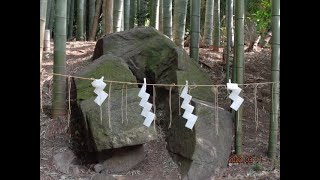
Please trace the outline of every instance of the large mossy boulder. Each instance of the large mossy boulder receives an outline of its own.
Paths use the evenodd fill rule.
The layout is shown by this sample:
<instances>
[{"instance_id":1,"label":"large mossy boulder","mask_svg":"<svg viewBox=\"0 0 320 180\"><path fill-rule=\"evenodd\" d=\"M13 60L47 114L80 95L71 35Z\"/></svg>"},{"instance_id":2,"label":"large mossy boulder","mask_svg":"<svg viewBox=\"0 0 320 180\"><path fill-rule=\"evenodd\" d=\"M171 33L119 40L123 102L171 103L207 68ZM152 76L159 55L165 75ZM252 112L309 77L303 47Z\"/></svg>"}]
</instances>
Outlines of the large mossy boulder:
<instances>
[{"instance_id":1,"label":"large mossy boulder","mask_svg":"<svg viewBox=\"0 0 320 180\"><path fill-rule=\"evenodd\" d=\"M94 61L103 55L108 55L108 54L122 58L128 65L134 75L139 82L143 82L143 78L147 78L148 83L167 84L186 84L185 80L188 80L189 84L197 85L202 84L210 84L212 83L209 76L201 68L195 61L191 60L189 56L185 50L176 46L175 43L160 32L151 27L140 27L126 31L110 34L109 34L98 40L94 51L93 58ZM213 96L209 88L205 87L198 87L193 90L193 96L198 99L205 100ZM170 87L162 87L168 90Z\"/></svg>"},{"instance_id":2,"label":"large mossy boulder","mask_svg":"<svg viewBox=\"0 0 320 180\"><path fill-rule=\"evenodd\" d=\"M103 76L108 80L143 83L143 78L147 78L147 83L184 85L188 81L189 85L213 84L208 74L203 71L196 61L190 58L185 50L176 46L170 39L152 27L141 27L107 35L97 41L93 56L93 63L80 76L99 78ZM193 113L199 117L192 131L185 127L186 119L182 118L183 109L179 109L183 100L179 98L180 87L172 87L171 99L168 98L170 86L155 86L155 94L154 96L152 86L147 86L147 92L155 97L157 121L163 128L166 134L167 148L172 154L175 160L182 164L181 169L185 179L205 179L211 176L216 168L225 167L228 162L228 157L231 151L232 129L231 113L219 108L219 134L215 132L216 126L213 106L210 102L214 102L214 94L209 87L200 86L192 89L190 93L192 97L192 105L196 107ZM94 94L90 82L84 82L76 81L78 95L77 101L86 120L98 150L132 145L142 143L155 138L153 127L148 128L143 126L143 118L140 114L142 109L138 104L139 99L137 85L128 85L128 103L129 123L122 123L122 112L123 106L121 102L123 84L112 83L110 105L112 132L109 128L109 117L106 112L107 102L103 103L102 108L104 110L102 124L99 115L99 107L93 102ZM168 129L170 113L169 106L170 99L172 110L172 126Z\"/></svg>"},{"instance_id":3,"label":"large mossy boulder","mask_svg":"<svg viewBox=\"0 0 320 180\"><path fill-rule=\"evenodd\" d=\"M109 149L117 148L142 144L157 138L153 128L148 128L143 125L144 117L140 115L142 108L138 105L141 99L137 95L140 89L135 85L127 85L127 89L123 84L108 83L104 91L108 93L111 85L110 93L107 99L102 103L101 108L94 102L96 95L90 81L80 79L76 79L75 81L77 92L77 103L83 117L88 135L90 137L96 151L101 151ZM99 79L102 75L106 79L130 82L134 82L135 78L123 59L109 55L104 55L91 64L83 71L78 74L78 76ZM102 119L99 115L102 114Z\"/></svg>"}]
</instances>

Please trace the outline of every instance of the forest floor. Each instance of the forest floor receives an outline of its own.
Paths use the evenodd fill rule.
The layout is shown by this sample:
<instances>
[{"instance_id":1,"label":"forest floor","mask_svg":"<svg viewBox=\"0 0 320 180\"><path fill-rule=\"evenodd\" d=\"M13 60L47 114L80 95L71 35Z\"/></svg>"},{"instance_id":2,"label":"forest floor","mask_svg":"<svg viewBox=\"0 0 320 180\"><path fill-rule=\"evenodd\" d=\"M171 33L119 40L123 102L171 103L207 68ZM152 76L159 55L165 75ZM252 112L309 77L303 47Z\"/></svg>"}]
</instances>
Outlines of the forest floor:
<instances>
[{"instance_id":1,"label":"forest floor","mask_svg":"<svg viewBox=\"0 0 320 180\"><path fill-rule=\"evenodd\" d=\"M280 179L280 124L278 137L277 150L278 151L276 160L270 160L266 154L268 147L271 93L271 84L256 86L256 94L254 90L255 86L249 85L243 87L244 106L243 129L243 157L248 158L253 157L253 163L230 163L225 167L216 172L214 177L210 178L215 180L226 179L230 180L241 179L256 179L267 180ZM52 179L57 180L63 179L90 180L95 173L94 166L97 162L86 163L79 161L75 168L65 174L58 170L53 156L71 149L71 136L68 127L68 121L67 117L54 120L50 118L50 112L52 96L53 49L53 44L51 41L51 51L44 52L42 69L44 69L42 81L42 102L43 112L40 110L40 180ZM115 179L182 179L178 169L178 165L174 163L165 147L166 143L162 135L157 139L146 144L147 157L140 164L131 171L118 174ZM245 83L269 82L271 79L271 51L268 47L257 52L245 52ZM82 69L89 64L95 46L95 42L67 42L66 54L67 74L72 75ZM222 59L222 54L213 52L211 48L201 48L199 56L202 68L211 76L214 84L225 84L225 64ZM230 101L227 97L227 93L224 88L219 91L219 106L229 110Z\"/></svg>"}]
</instances>

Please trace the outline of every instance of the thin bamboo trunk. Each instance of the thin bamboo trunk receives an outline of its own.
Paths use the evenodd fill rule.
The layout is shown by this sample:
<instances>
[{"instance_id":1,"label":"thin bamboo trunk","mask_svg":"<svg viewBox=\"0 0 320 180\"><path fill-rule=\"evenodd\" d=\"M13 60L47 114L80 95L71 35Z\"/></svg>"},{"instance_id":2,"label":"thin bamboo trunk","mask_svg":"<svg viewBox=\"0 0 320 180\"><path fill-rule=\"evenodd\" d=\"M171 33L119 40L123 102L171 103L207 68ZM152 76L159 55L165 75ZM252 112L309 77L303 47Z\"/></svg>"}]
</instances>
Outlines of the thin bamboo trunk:
<instances>
[{"instance_id":1,"label":"thin bamboo trunk","mask_svg":"<svg viewBox=\"0 0 320 180\"><path fill-rule=\"evenodd\" d=\"M272 78L271 78L273 82L279 82L280 78L280 0L272 0L272 63L271 68L272 74ZM278 83L274 83L271 90L272 94L271 116L270 123L269 141L268 152L268 157L274 159L276 158L277 150L277 136L278 130L279 108L279 104L280 84Z\"/></svg>"},{"instance_id":2,"label":"thin bamboo trunk","mask_svg":"<svg viewBox=\"0 0 320 180\"><path fill-rule=\"evenodd\" d=\"M121 30L119 31L124 31L124 4L123 4L121 16Z\"/></svg>"},{"instance_id":3,"label":"thin bamboo trunk","mask_svg":"<svg viewBox=\"0 0 320 180\"><path fill-rule=\"evenodd\" d=\"M54 56L53 73L62 74L66 74L66 22L67 0L56 0L55 34L54 43ZM53 75L53 87L52 110L52 118L56 118L56 117L65 115L66 99L66 78L62 76Z\"/></svg>"},{"instance_id":4,"label":"thin bamboo trunk","mask_svg":"<svg viewBox=\"0 0 320 180\"><path fill-rule=\"evenodd\" d=\"M136 13L137 9L137 0L130 0L130 15L129 22L129 26L130 30L132 28L134 28L135 24Z\"/></svg>"},{"instance_id":5,"label":"thin bamboo trunk","mask_svg":"<svg viewBox=\"0 0 320 180\"><path fill-rule=\"evenodd\" d=\"M192 13L192 5L191 1L193 0L188 0L190 1L189 6L189 10L187 6L187 15L188 13L188 9L189 11L189 17L190 25L191 27ZM189 38L189 42L188 45L189 43L189 48L191 48L190 37L190 33L189 31L189 36L186 38ZM186 19L186 26L188 22L187 21L187 16Z\"/></svg>"},{"instance_id":6,"label":"thin bamboo trunk","mask_svg":"<svg viewBox=\"0 0 320 180\"><path fill-rule=\"evenodd\" d=\"M234 30L235 32L234 25L235 27L234 23L235 13L235 9L234 0L230 0L232 1L231 4L232 8L231 6L232 13L230 14L232 14L231 23L232 26L231 31L232 36L230 37L232 37L231 40L231 47L234 47L235 41L234 34L235 34Z\"/></svg>"},{"instance_id":7,"label":"thin bamboo trunk","mask_svg":"<svg viewBox=\"0 0 320 180\"><path fill-rule=\"evenodd\" d=\"M67 0L67 19L66 26L67 24L66 29L66 34L68 34L68 33L69 29L68 31L69 26L68 26L70 21L71 11L70 13L71 9L71 0Z\"/></svg>"},{"instance_id":8,"label":"thin bamboo trunk","mask_svg":"<svg viewBox=\"0 0 320 180\"><path fill-rule=\"evenodd\" d=\"M49 29L49 25L50 21L51 10L52 2L54 0L47 0L47 7L46 18L46 22L45 29Z\"/></svg>"},{"instance_id":9,"label":"thin bamboo trunk","mask_svg":"<svg viewBox=\"0 0 320 180\"><path fill-rule=\"evenodd\" d=\"M236 3L236 13L235 11L236 17L235 36L236 42L235 47L236 55L235 53L236 65L236 83L241 84L245 83L244 82L244 0L237 0ZM238 155L242 153L242 138L243 134L242 127L242 113L243 109L241 105L240 107L236 113L236 136L235 147L235 151ZM242 84L238 86L243 89ZM241 95L243 93L240 93L240 97Z\"/></svg>"},{"instance_id":10,"label":"thin bamboo trunk","mask_svg":"<svg viewBox=\"0 0 320 180\"><path fill-rule=\"evenodd\" d=\"M111 34L113 31L113 14L114 0L106 0L105 3L105 16L106 14L105 19L105 34Z\"/></svg>"},{"instance_id":11,"label":"thin bamboo trunk","mask_svg":"<svg viewBox=\"0 0 320 180\"><path fill-rule=\"evenodd\" d=\"M43 51L50 51L50 30L45 30L44 39L44 46Z\"/></svg>"},{"instance_id":12,"label":"thin bamboo trunk","mask_svg":"<svg viewBox=\"0 0 320 180\"><path fill-rule=\"evenodd\" d=\"M191 29L190 50L190 57L194 59L194 60L198 62L199 60L199 47L200 29L200 14L201 0L191 0L192 6L192 10Z\"/></svg>"},{"instance_id":13,"label":"thin bamboo trunk","mask_svg":"<svg viewBox=\"0 0 320 180\"><path fill-rule=\"evenodd\" d=\"M172 39L172 0L163 0L163 30L164 34L168 36L168 38Z\"/></svg>"},{"instance_id":14,"label":"thin bamboo trunk","mask_svg":"<svg viewBox=\"0 0 320 180\"><path fill-rule=\"evenodd\" d=\"M40 72L42 68L42 60L43 50L44 36L46 21L47 4L47 0L41 0L40 3Z\"/></svg>"},{"instance_id":15,"label":"thin bamboo trunk","mask_svg":"<svg viewBox=\"0 0 320 180\"><path fill-rule=\"evenodd\" d=\"M87 0L84 0L83 7L83 37L85 41L87 39L86 35L87 37Z\"/></svg>"},{"instance_id":16,"label":"thin bamboo trunk","mask_svg":"<svg viewBox=\"0 0 320 180\"><path fill-rule=\"evenodd\" d=\"M157 29L159 29L159 0L152 0L152 7L151 5L152 9L151 13L150 26L151 26Z\"/></svg>"},{"instance_id":17,"label":"thin bamboo trunk","mask_svg":"<svg viewBox=\"0 0 320 180\"><path fill-rule=\"evenodd\" d=\"M204 33L204 41L205 45L212 45L213 43L212 37L213 31L213 16L214 0L206 0L206 11L205 16Z\"/></svg>"},{"instance_id":18,"label":"thin bamboo trunk","mask_svg":"<svg viewBox=\"0 0 320 180\"><path fill-rule=\"evenodd\" d=\"M55 19L55 7L56 5L55 0L52 0L51 7L50 16L50 20L48 29L50 29L51 35L52 38L53 36L52 34L54 33L53 30Z\"/></svg>"},{"instance_id":19,"label":"thin bamboo trunk","mask_svg":"<svg viewBox=\"0 0 320 180\"><path fill-rule=\"evenodd\" d=\"M184 46L185 26L186 24L186 18L187 10L188 0L175 0L174 9L175 7L174 14L174 41L177 46L182 47Z\"/></svg>"},{"instance_id":20,"label":"thin bamboo trunk","mask_svg":"<svg viewBox=\"0 0 320 180\"><path fill-rule=\"evenodd\" d=\"M84 18L83 20L84 16L83 13L85 12L83 11L84 5L84 0L77 0L77 33L76 40L79 41L83 41L84 39L84 34L83 29L84 31L83 26L84 28L83 22L84 24Z\"/></svg>"},{"instance_id":21,"label":"thin bamboo trunk","mask_svg":"<svg viewBox=\"0 0 320 180\"><path fill-rule=\"evenodd\" d=\"M93 23L90 35L89 37L89 41L94 41L95 39L97 29L99 20L99 17L101 13L102 0L96 0L95 13L93 21Z\"/></svg>"},{"instance_id":22,"label":"thin bamboo trunk","mask_svg":"<svg viewBox=\"0 0 320 180\"><path fill-rule=\"evenodd\" d=\"M139 14L138 12L139 16L138 21L138 26L145 26L146 18L147 11L147 7L146 0L140 0L138 4L139 6L139 12L138 10Z\"/></svg>"},{"instance_id":23,"label":"thin bamboo trunk","mask_svg":"<svg viewBox=\"0 0 320 180\"><path fill-rule=\"evenodd\" d=\"M129 23L130 25L129 21L130 23L130 9L131 3L130 5L130 0L124 0L124 30L128 30L130 28Z\"/></svg>"},{"instance_id":24,"label":"thin bamboo trunk","mask_svg":"<svg viewBox=\"0 0 320 180\"><path fill-rule=\"evenodd\" d=\"M101 33L104 34L105 34L106 26L106 17L105 19L106 15L106 2L109 0L103 0L102 6L102 10L101 25Z\"/></svg>"},{"instance_id":25,"label":"thin bamboo trunk","mask_svg":"<svg viewBox=\"0 0 320 180\"><path fill-rule=\"evenodd\" d=\"M137 26L141 26L142 22L141 24L141 1L143 0L137 0L137 10L136 11L137 15L136 13L137 19Z\"/></svg>"},{"instance_id":26,"label":"thin bamboo trunk","mask_svg":"<svg viewBox=\"0 0 320 180\"><path fill-rule=\"evenodd\" d=\"M87 39L89 40L91 33L94 19L95 11L95 0L89 0L88 5L89 5L88 10L88 24L87 37L88 35Z\"/></svg>"},{"instance_id":27,"label":"thin bamboo trunk","mask_svg":"<svg viewBox=\"0 0 320 180\"><path fill-rule=\"evenodd\" d=\"M220 0L214 0L214 26L213 35L214 33L213 38L213 45L216 47L220 47L220 42L221 38L220 31Z\"/></svg>"},{"instance_id":28,"label":"thin bamboo trunk","mask_svg":"<svg viewBox=\"0 0 320 180\"><path fill-rule=\"evenodd\" d=\"M232 14L233 0L227 0L226 7L227 24L227 50L226 67L226 83L228 82L230 78L229 74L230 74L229 70L230 64L231 43L232 35L232 26L233 28L232 21L233 16Z\"/></svg>"},{"instance_id":29,"label":"thin bamboo trunk","mask_svg":"<svg viewBox=\"0 0 320 180\"><path fill-rule=\"evenodd\" d=\"M163 32L163 0L159 0L159 31L162 32Z\"/></svg>"},{"instance_id":30,"label":"thin bamboo trunk","mask_svg":"<svg viewBox=\"0 0 320 180\"><path fill-rule=\"evenodd\" d=\"M71 0L70 9L70 18L68 26L68 32L67 39L69 40L73 38L73 28L74 12L74 5L75 1L73 0Z\"/></svg>"},{"instance_id":31,"label":"thin bamboo trunk","mask_svg":"<svg viewBox=\"0 0 320 180\"><path fill-rule=\"evenodd\" d=\"M123 4L123 0L118 0L114 1L113 22L114 22L113 25L113 30L114 32L118 32L121 31L122 17Z\"/></svg>"}]
</instances>

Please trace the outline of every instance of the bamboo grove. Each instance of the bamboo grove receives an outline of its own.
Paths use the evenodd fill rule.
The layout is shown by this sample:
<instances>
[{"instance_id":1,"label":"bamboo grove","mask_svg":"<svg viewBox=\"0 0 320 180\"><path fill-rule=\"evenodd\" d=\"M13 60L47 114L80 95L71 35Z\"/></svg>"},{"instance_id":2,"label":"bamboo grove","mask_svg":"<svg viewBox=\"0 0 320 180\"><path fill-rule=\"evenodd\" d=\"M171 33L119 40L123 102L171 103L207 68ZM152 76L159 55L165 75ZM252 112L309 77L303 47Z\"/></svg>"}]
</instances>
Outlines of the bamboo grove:
<instances>
[{"instance_id":1,"label":"bamboo grove","mask_svg":"<svg viewBox=\"0 0 320 180\"><path fill-rule=\"evenodd\" d=\"M54 73L64 74L66 69L66 41L95 41L106 34L118 32L131 29L140 26L149 26L153 27L161 32L174 42L178 47L185 47L185 41L190 35L190 57L195 61L199 61L199 42L203 40L204 46L211 46L219 48L224 48L226 52L226 83L230 77L234 83L242 84L245 82L244 51L244 27L248 18L256 20L260 35L266 34L268 28L267 25L270 20L272 32L272 56L270 65L272 70L272 81L278 82L280 69L280 0L173 0L40 0L40 69L41 71L44 31L50 29L51 37L54 41ZM278 127L279 109L279 83L274 83L271 89L272 95L269 143L268 150L268 156L275 159ZM57 117L65 114L66 82L65 78L54 76L53 96L52 101L53 117ZM242 116L243 108L240 108L237 112L233 112L235 120L235 148L236 154L242 154L242 141L243 137L242 126ZM263 3L271 6L265 6L264 13L269 13L271 18L267 19L260 16L262 10L256 6Z\"/></svg>"}]
</instances>

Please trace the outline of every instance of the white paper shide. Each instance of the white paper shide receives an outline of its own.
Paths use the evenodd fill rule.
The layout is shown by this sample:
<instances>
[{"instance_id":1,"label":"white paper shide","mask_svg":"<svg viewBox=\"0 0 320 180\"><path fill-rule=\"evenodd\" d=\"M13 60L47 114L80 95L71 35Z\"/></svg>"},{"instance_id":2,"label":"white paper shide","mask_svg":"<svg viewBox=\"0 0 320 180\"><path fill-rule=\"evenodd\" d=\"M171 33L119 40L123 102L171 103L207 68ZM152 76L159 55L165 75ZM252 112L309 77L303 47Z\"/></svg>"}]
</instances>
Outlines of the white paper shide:
<instances>
[{"instance_id":1,"label":"white paper shide","mask_svg":"<svg viewBox=\"0 0 320 180\"><path fill-rule=\"evenodd\" d=\"M227 83L227 89L232 91L230 95L229 96L230 99L234 101L233 102L230 107L236 111L237 111L243 102L244 100L243 98L239 96L239 95L242 90L242 89L237 86L239 85L235 83L231 83L231 81L229 78L229 83Z\"/></svg>"},{"instance_id":2,"label":"white paper shide","mask_svg":"<svg viewBox=\"0 0 320 180\"><path fill-rule=\"evenodd\" d=\"M146 92L146 78L144 78L144 83L140 91L139 92L138 96L141 98L142 98L139 104L139 105L143 107L143 109L141 113L141 115L145 117L145 120L143 124L148 127L150 127L151 124L155 117L155 114L151 112L152 104L148 102L148 100L150 96L151 95Z\"/></svg>"},{"instance_id":3,"label":"white paper shide","mask_svg":"<svg viewBox=\"0 0 320 180\"><path fill-rule=\"evenodd\" d=\"M91 83L93 87L95 87L94 93L98 94L97 95L97 96L94 101L94 102L100 106L101 106L101 105L105 100L108 96L108 94L102 90L106 87L107 84L103 82L104 77L103 76L99 79L96 79Z\"/></svg>"},{"instance_id":4,"label":"white paper shide","mask_svg":"<svg viewBox=\"0 0 320 180\"><path fill-rule=\"evenodd\" d=\"M188 81L186 81L186 84L183 89L180 95L180 97L184 99L182 103L181 108L185 109L183 116L183 118L187 119L187 122L185 126L186 127L190 129L192 129L198 117L192 113L194 109L194 107L190 104L192 96L188 94Z\"/></svg>"}]
</instances>

